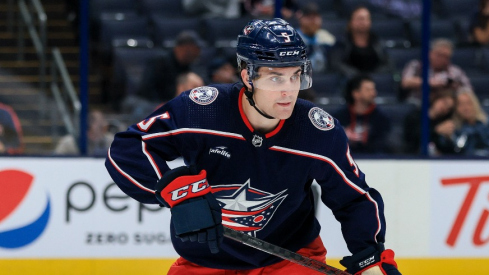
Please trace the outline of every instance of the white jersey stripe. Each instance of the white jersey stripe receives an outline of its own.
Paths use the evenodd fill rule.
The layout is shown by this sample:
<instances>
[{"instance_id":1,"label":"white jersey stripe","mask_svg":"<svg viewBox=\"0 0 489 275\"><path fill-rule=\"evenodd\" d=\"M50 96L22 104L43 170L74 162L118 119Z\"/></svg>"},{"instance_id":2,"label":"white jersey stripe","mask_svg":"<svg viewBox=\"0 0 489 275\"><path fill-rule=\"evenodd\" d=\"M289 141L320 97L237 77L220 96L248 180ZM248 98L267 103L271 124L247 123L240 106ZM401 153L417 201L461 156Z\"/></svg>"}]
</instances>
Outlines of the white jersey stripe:
<instances>
[{"instance_id":1,"label":"white jersey stripe","mask_svg":"<svg viewBox=\"0 0 489 275\"><path fill-rule=\"evenodd\" d=\"M375 204L377 220L378 224L378 229L375 234L374 238L376 241L376 236L377 236L381 229L381 225L379 215L379 211L377 202L371 197L369 193L366 193L366 195L371 202Z\"/></svg>"},{"instance_id":2,"label":"white jersey stripe","mask_svg":"<svg viewBox=\"0 0 489 275\"><path fill-rule=\"evenodd\" d=\"M312 153L296 150L282 147L278 146L273 146L269 148L272 150L281 151L312 158L318 159L327 162L332 166L348 185L354 189L358 192L362 194L366 194L366 191L361 188L348 179L344 173L334 161L324 156Z\"/></svg>"},{"instance_id":3,"label":"white jersey stripe","mask_svg":"<svg viewBox=\"0 0 489 275\"><path fill-rule=\"evenodd\" d=\"M341 169L334 161L327 157L320 155L312 153L291 149L278 146L274 146L270 147L271 150L280 151L297 155L318 159L326 162L333 166L337 173L343 178L344 182L361 194L366 194L367 198L375 205L376 215L378 226L378 228L375 234L374 239L377 243L376 237L381 229L381 225L378 205L376 201L364 190L349 180Z\"/></svg>"},{"instance_id":4,"label":"white jersey stripe","mask_svg":"<svg viewBox=\"0 0 489 275\"><path fill-rule=\"evenodd\" d=\"M162 176L160 171L157 165L154 160L150 154L147 150L147 146L143 140L142 142L142 150L144 154L145 154L148 159L148 160L153 168L159 180Z\"/></svg>"},{"instance_id":5,"label":"white jersey stripe","mask_svg":"<svg viewBox=\"0 0 489 275\"><path fill-rule=\"evenodd\" d=\"M156 192L144 186L137 181L129 175L122 170L115 162L112 158L110 153L110 149L109 147L108 153L108 157L113 166L114 166L119 173L120 173L132 183L142 190L147 191L154 194Z\"/></svg>"},{"instance_id":6,"label":"white jersey stripe","mask_svg":"<svg viewBox=\"0 0 489 275\"><path fill-rule=\"evenodd\" d=\"M143 141L144 140L148 140L149 139L174 135L185 133L204 134L216 135L245 140L245 139L242 135L238 134L219 131L205 129L193 128L179 128L181 129L171 130L171 131L155 133L142 136Z\"/></svg>"},{"instance_id":7,"label":"white jersey stripe","mask_svg":"<svg viewBox=\"0 0 489 275\"><path fill-rule=\"evenodd\" d=\"M236 227L247 227L247 226L239 224L240 223L236 223L228 222L223 220L222 223L224 225L226 225Z\"/></svg>"}]
</instances>

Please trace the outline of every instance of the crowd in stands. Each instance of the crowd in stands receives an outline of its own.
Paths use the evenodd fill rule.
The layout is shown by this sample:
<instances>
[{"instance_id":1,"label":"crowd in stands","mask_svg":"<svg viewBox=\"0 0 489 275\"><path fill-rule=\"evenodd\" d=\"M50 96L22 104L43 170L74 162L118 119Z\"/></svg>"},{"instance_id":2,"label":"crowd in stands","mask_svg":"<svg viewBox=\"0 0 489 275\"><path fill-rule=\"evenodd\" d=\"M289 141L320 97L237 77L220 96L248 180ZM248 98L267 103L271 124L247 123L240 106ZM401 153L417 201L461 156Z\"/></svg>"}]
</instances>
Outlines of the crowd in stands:
<instances>
[{"instance_id":1,"label":"crowd in stands","mask_svg":"<svg viewBox=\"0 0 489 275\"><path fill-rule=\"evenodd\" d=\"M420 154L422 65L421 60L421 1L409 0L353 0L301 1L287 0L282 3L281 16L295 27L307 45L314 72L312 89L300 92L300 97L314 101L338 119L348 135L353 154ZM94 38L95 52L112 65L106 87L107 103L117 112L127 114L131 124L139 121L157 107L187 89L213 83L227 83L239 81L236 73L235 50L236 37L246 22L254 18L273 18L275 1L265 0L204 1L200 0L165 1L166 5L150 0L136 1L124 0L111 7L109 1L94 1L92 8L92 24L99 34ZM489 0L435 0L433 9L429 61L430 108L428 114L430 121L430 155L460 154L471 155L484 155L489 147L487 121L484 111L489 103L489 60L489 27Z\"/></svg>"},{"instance_id":2,"label":"crowd in stands","mask_svg":"<svg viewBox=\"0 0 489 275\"><path fill-rule=\"evenodd\" d=\"M299 97L316 103L337 118L349 138L352 154L401 154L418 155L421 151L421 102L422 98L421 25L422 4L420 0L284 0L280 11L283 18L295 27L306 43L314 74L312 88L299 93ZM187 90L212 83L231 83L239 81L235 54L236 38L242 27L253 18L272 18L275 13L275 0L92 0L90 7L90 17L92 53L102 69L104 102L114 113L124 115L126 119L122 125L137 123L156 108ZM470 156L489 156L489 131L487 116L489 109L489 6L489 0L434 0L433 5L429 59L429 85L430 89L428 117L430 121L429 150L431 156L461 155ZM0 153L14 154L22 152L22 132L15 117L7 106L0 105ZM99 155L107 149L113 136L103 112L93 111L90 115L88 152L92 155ZM78 154L75 137L65 135L59 143L53 154ZM77 5L68 5L71 9L70 17L76 22Z\"/></svg>"},{"instance_id":3,"label":"crowd in stands","mask_svg":"<svg viewBox=\"0 0 489 275\"><path fill-rule=\"evenodd\" d=\"M87 142L87 154L91 156L97 156L101 157L106 156L108 149L114 138L114 134L109 129L109 124L103 112L99 110L91 110L88 117ZM73 135L67 134L59 140L54 150L54 155L70 155L72 156L80 154L80 150L76 139Z\"/></svg>"}]
</instances>

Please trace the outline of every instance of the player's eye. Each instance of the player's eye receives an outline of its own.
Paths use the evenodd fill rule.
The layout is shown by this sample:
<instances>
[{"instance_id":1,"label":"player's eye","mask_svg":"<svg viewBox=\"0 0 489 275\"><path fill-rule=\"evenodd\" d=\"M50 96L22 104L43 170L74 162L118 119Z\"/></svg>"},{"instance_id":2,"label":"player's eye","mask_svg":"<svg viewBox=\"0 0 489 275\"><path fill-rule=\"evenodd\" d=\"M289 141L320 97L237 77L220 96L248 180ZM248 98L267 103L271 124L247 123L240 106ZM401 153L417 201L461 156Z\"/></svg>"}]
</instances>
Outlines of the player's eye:
<instances>
[{"instance_id":1,"label":"player's eye","mask_svg":"<svg viewBox=\"0 0 489 275\"><path fill-rule=\"evenodd\" d=\"M275 77L271 77L270 80L275 83L283 83L284 81L282 77L274 76Z\"/></svg>"},{"instance_id":2,"label":"player's eye","mask_svg":"<svg viewBox=\"0 0 489 275\"><path fill-rule=\"evenodd\" d=\"M296 74L291 77L291 82L295 82L299 80L300 79L300 75L298 74Z\"/></svg>"}]
</instances>

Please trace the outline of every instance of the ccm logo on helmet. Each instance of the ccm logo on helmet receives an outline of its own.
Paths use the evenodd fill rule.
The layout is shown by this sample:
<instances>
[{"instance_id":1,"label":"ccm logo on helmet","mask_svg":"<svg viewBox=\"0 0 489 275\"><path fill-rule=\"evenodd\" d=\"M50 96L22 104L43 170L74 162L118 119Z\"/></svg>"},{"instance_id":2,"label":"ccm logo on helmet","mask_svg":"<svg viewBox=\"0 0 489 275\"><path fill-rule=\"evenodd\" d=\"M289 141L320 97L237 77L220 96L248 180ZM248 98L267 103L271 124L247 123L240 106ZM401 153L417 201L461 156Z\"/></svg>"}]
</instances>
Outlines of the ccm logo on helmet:
<instances>
[{"instance_id":1,"label":"ccm logo on helmet","mask_svg":"<svg viewBox=\"0 0 489 275\"><path fill-rule=\"evenodd\" d=\"M281 52L280 51L279 56L294 56L299 55L300 51L296 50L297 51L289 51Z\"/></svg>"}]
</instances>

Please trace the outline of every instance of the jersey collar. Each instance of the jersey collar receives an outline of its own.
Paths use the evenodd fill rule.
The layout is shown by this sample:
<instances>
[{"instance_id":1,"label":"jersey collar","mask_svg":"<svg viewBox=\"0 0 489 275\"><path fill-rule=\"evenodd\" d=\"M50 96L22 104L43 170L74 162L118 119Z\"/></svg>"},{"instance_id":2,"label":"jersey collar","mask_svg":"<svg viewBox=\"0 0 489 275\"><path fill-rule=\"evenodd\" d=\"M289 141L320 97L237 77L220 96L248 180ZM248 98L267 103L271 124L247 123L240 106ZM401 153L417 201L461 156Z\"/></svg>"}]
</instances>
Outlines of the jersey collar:
<instances>
[{"instance_id":1,"label":"jersey collar","mask_svg":"<svg viewBox=\"0 0 489 275\"><path fill-rule=\"evenodd\" d=\"M242 102L243 94L244 96L245 87L243 87L240 91L238 99L239 112L243 121L249 130L253 133L254 129L245 114L243 109ZM285 122L286 121L282 118L276 128L272 131L266 134L265 133L265 138L269 138L277 134L282 128Z\"/></svg>"}]
</instances>

